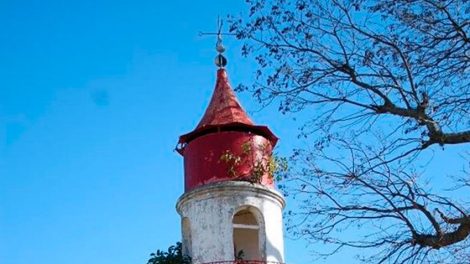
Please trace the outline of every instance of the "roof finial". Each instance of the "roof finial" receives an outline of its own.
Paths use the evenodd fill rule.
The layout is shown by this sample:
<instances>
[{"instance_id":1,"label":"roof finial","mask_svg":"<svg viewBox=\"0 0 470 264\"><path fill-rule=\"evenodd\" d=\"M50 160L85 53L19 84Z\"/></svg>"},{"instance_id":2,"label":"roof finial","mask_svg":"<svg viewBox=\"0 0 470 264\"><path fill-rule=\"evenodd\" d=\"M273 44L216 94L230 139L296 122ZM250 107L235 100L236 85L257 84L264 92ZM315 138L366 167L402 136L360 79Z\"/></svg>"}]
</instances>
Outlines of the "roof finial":
<instances>
[{"instance_id":1,"label":"roof finial","mask_svg":"<svg viewBox=\"0 0 470 264\"><path fill-rule=\"evenodd\" d=\"M223 24L223 21L218 16L218 29L217 36L216 49L219 54L216 56L215 63L219 68L224 68L227 64L227 60L223 55L224 50L225 52L225 48L222 43L222 36L221 32Z\"/></svg>"},{"instance_id":2,"label":"roof finial","mask_svg":"<svg viewBox=\"0 0 470 264\"><path fill-rule=\"evenodd\" d=\"M222 43L222 35L221 31L223 26L223 20L220 19L220 17L218 17L218 24L217 39L216 48L217 52L222 53L225 51L225 48Z\"/></svg>"},{"instance_id":3,"label":"roof finial","mask_svg":"<svg viewBox=\"0 0 470 264\"><path fill-rule=\"evenodd\" d=\"M222 33L223 24L223 20L218 17L217 23L218 31L215 33L206 33L200 32L199 34L200 36L205 35L217 35L216 50L218 54L215 59L215 64L220 68L224 68L227 64L227 60L223 54L225 50L225 47L223 46L222 39L222 35L235 35L231 33Z\"/></svg>"}]
</instances>

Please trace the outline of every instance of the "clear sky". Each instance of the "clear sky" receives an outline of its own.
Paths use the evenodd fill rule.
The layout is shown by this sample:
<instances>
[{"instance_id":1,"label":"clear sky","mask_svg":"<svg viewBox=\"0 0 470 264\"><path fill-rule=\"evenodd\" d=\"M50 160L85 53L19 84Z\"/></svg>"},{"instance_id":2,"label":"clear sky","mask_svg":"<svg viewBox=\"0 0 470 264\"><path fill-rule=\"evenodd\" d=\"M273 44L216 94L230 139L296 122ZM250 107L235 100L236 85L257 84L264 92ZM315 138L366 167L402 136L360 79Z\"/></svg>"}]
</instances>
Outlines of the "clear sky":
<instances>
[{"instance_id":1,"label":"clear sky","mask_svg":"<svg viewBox=\"0 0 470 264\"><path fill-rule=\"evenodd\" d=\"M180 219L175 210L176 199L183 193L183 159L173 150L179 136L193 129L201 117L210 98L215 82L215 39L211 37L198 37L198 31L216 31L217 16L238 13L245 8L243 1L88 1L3 1L0 6L0 264L52 264L56 263L79 264L145 264L150 253L167 247L180 239ZM278 151L285 153L296 144L297 123L289 117L281 116L275 108L258 111L259 107L247 93L238 96L256 123L268 125L281 138ZM226 38L229 77L233 85L252 82L255 65L251 60L240 58L240 44L234 39ZM303 242L291 240L286 233L286 261L291 264L311 263ZM353 251L330 258L327 263L350 263ZM451 164L451 160L439 159L442 164ZM288 201L289 208L296 205Z\"/></svg>"},{"instance_id":2,"label":"clear sky","mask_svg":"<svg viewBox=\"0 0 470 264\"><path fill-rule=\"evenodd\" d=\"M0 1L0 264L50 264L57 263L78 264L91 263L134 264L145 263L149 254L159 248L164 249L180 239L179 217L175 210L176 199L183 193L182 158L173 150L180 135L193 129L201 117L213 90L216 71L214 64L214 37L198 37L198 31L215 31L217 15L237 13L245 7L242 1ZM296 127L288 127L276 111L257 111L259 107L246 93L239 98L257 123L269 125L281 139L280 146L288 147L289 137L295 137ZM254 64L240 57L240 43L233 39L226 39L229 75L233 85L252 82ZM286 239L287 259L292 263L308 263L302 244Z\"/></svg>"}]
</instances>

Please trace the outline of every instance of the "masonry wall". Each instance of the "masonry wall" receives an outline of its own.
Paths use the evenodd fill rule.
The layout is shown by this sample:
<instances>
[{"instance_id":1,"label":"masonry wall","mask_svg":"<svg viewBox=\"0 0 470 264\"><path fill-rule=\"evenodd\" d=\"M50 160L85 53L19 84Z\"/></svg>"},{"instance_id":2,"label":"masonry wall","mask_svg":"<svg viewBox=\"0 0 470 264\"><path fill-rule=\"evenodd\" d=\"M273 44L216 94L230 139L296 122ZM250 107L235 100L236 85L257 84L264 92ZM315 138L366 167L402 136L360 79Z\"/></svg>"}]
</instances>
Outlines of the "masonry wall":
<instances>
[{"instance_id":1,"label":"masonry wall","mask_svg":"<svg viewBox=\"0 0 470 264\"><path fill-rule=\"evenodd\" d=\"M195 264L208 263L219 261L229 261L235 259L233 231L233 217L239 210L249 210L256 218L259 227L258 240L261 260L284 263L284 252L282 210L284 206L284 200L281 194L274 190L260 185L237 181L228 181L220 183L203 186L185 194L178 200L177 209L185 223L183 229L183 246L185 253L189 254Z\"/></svg>"}]
</instances>

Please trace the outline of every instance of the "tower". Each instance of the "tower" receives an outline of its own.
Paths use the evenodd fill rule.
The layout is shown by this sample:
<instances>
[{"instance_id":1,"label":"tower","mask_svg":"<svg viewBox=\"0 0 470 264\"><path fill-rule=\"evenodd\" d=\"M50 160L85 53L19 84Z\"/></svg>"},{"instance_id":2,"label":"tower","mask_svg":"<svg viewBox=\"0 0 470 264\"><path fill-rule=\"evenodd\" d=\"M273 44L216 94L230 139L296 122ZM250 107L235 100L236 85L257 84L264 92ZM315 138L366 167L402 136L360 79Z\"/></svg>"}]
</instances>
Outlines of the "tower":
<instances>
[{"instance_id":1,"label":"tower","mask_svg":"<svg viewBox=\"0 0 470 264\"><path fill-rule=\"evenodd\" d=\"M225 66L227 62L222 54L224 50L219 33L218 37L216 63L218 67L216 83L212 97L203 117L195 129L179 138L178 152L184 157L184 170L185 192L178 200L176 206L182 220L183 253L189 255L195 264L222 263L284 263L284 255L282 212L285 203L281 194L275 190L272 175L272 150L278 139L266 126L255 125L241 106L229 83Z\"/></svg>"}]
</instances>

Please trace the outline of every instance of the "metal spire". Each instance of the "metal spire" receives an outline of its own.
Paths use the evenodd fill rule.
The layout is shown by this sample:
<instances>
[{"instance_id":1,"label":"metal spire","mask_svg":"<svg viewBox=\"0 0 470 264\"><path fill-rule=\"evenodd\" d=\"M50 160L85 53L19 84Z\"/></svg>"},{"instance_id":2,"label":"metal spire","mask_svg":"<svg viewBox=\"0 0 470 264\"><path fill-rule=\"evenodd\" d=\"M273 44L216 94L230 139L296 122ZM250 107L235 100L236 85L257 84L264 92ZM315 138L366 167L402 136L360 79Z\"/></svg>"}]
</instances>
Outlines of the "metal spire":
<instances>
[{"instance_id":1,"label":"metal spire","mask_svg":"<svg viewBox=\"0 0 470 264\"><path fill-rule=\"evenodd\" d=\"M223 45L222 40L222 36L225 35L234 35L236 34L228 33L222 33L223 21L218 16L217 25L218 31L215 33L208 32L210 33L200 32L199 34L200 36L209 35L217 35L216 50L218 54L215 59L215 64L220 68L224 68L227 64L227 60L223 54L226 49Z\"/></svg>"},{"instance_id":2,"label":"metal spire","mask_svg":"<svg viewBox=\"0 0 470 264\"><path fill-rule=\"evenodd\" d=\"M224 68L227 64L227 60L223 55L224 50L225 52L225 48L222 43L222 39L221 30L223 25L223 21L222 21L219 16L218 21L218 29L217 36L216 49L219 54L216 56L215 63L219 68Z\"/></svg>"}]
</instances>

